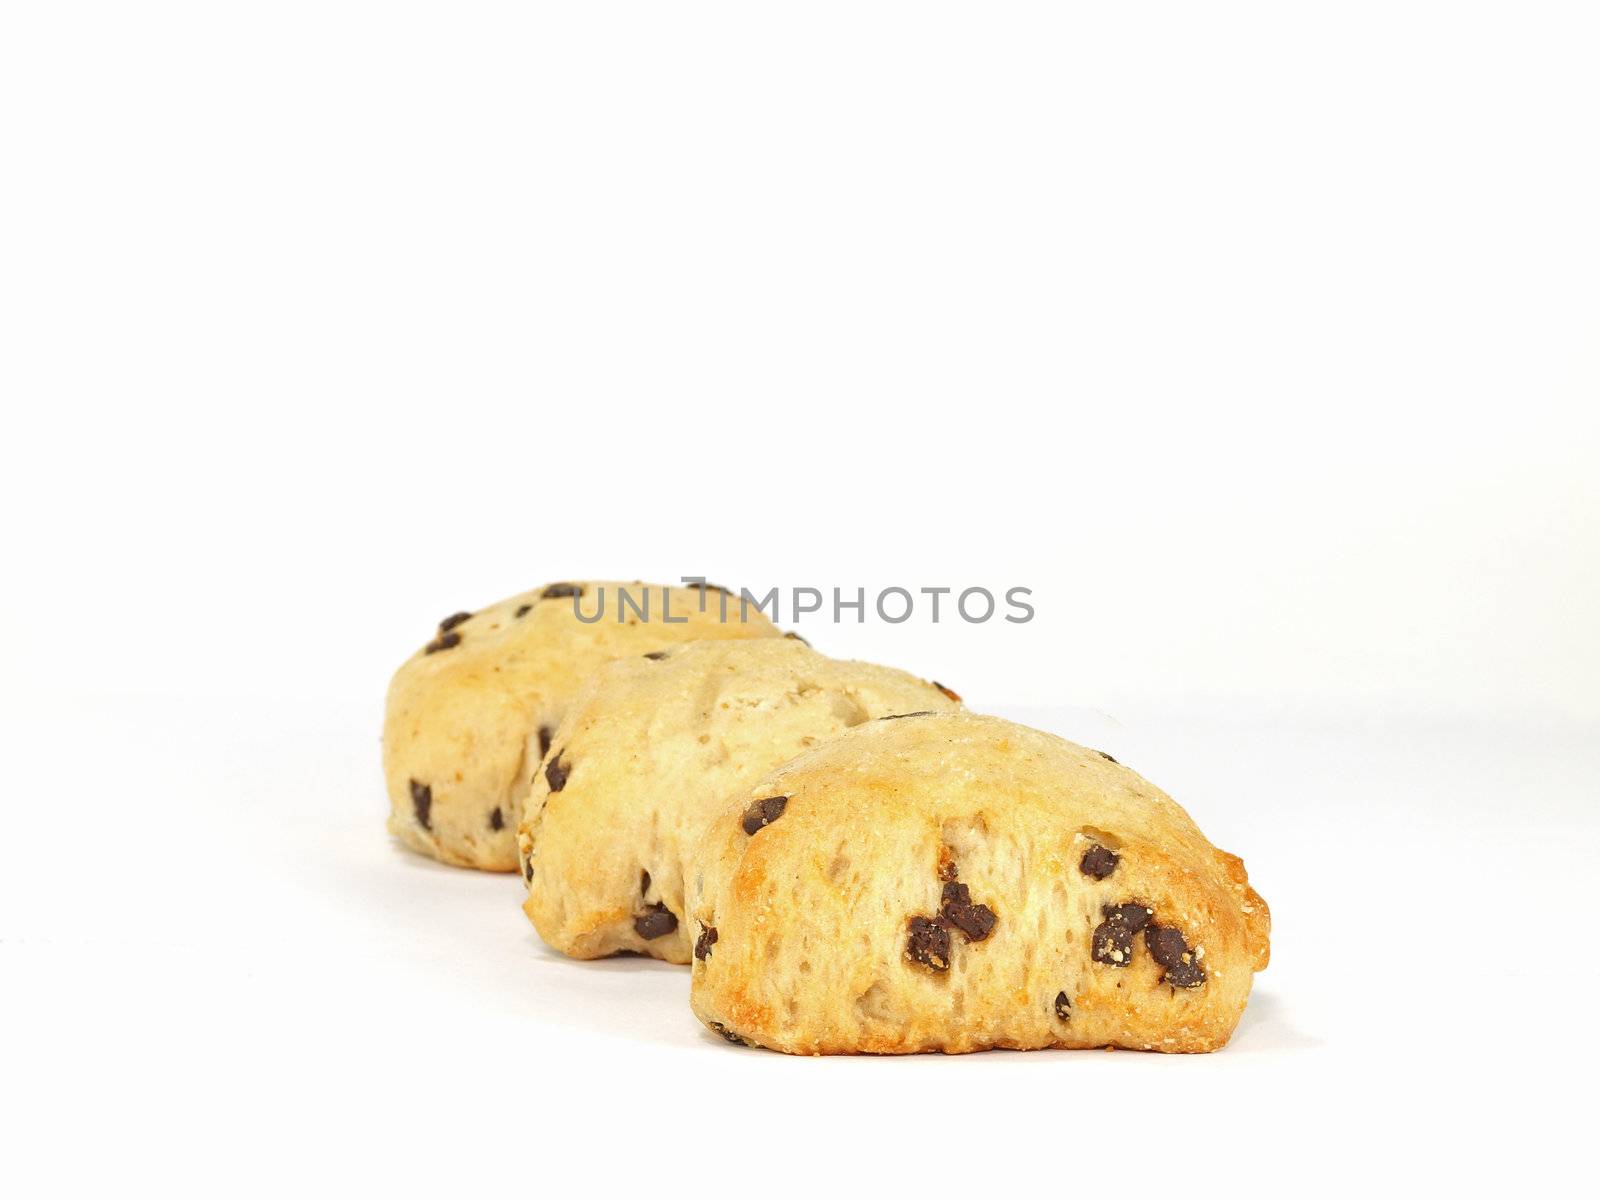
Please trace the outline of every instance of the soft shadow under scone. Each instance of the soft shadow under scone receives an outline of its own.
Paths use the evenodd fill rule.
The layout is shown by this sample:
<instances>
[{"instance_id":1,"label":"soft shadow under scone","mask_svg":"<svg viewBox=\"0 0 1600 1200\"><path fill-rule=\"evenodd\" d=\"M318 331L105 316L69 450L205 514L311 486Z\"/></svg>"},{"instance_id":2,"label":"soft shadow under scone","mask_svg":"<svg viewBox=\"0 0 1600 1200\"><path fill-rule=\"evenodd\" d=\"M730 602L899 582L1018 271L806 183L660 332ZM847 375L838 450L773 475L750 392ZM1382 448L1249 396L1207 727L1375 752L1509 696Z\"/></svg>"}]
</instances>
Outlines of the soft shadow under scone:
<instances>
[{"instance_id":1,"label":"soft shadow under scone","mask_svg":"<svg viewBox=\"0 0 1600 1200\"><path fill-rule=\"evenodd\" d=\"M572 957L595 958L627 950L687 964L693 945L684 914L682 861L729 794L747 786L783 762L854 727L891 714L957 709L954 694L901 671L868 663L832 660L795 640L765 639L757 641L696 643L655 655L615 661L595 673L574 702L541 765L536 749L526 759L530 777L519 843L530 894L523 908L546 942Z\"/></svg>"},{"instance_id":2,"label":"soft shadow under scone","mask_svg":"<svg viewBox=\"0 0 1600 1200\"><path fill-rule=\"evenodd\" d=\"M383 735L383 762L391 808L388 829L411 847L449 864L506 872L517 869L515 833L521 810L516 785L527 776L523 757L531 740L537 760L541 729L550 736L586 675L606 662L700 639L778 638L781 634L758 609L743 613L739 601L715 589L664 588L658 585L586 581L546 585L472 613L459 613L442 621L431 640L398 669L389 687ZM603 619L590 624L577 619L576 601L587 618L598 613L604 588ZM618 598L625 589L635 605L625 609Z\"/></svg>"},{"instance_id":3,"label":"soft shadow under scone","mask_svg":"<svg viewBox=\"0 0 1600 1200\"><path fill-rule=\"evenodd\" d=\"M1157 788L1100 753L1004 720L960 712L876 722L852 731L785 765L735 798L709 830L689 868L689 935L695 939L691 1002L699 1019L728 1039L800 1054L962 1052L991 1048L1118 1047L1175 1052L1211 1051L1226 1044L1245 1007L1253 977L1268 961L1269 912L1247 881L1242 860L1213 847L1181 808ZM779 818L747 832L746 814L771 806L784 796Z\"/></svg>"}]
</instances>

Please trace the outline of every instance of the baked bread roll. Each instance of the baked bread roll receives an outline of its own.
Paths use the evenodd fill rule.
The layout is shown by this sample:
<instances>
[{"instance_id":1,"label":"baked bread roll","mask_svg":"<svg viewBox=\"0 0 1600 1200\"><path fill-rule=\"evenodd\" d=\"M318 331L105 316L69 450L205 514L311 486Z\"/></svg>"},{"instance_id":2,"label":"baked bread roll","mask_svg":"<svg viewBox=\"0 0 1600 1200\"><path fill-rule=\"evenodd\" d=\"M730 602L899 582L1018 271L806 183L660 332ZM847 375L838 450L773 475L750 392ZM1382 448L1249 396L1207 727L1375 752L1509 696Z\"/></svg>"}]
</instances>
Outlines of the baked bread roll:
<instances>
[{"instance_id":1,"label":"baked bread roll","mask_svg":"<svg viewBox=\"0 0 1600 1200\"><path fill-rule=\"evenodd\" d=\"M519 841L529 891L524 910L546 943L575 958L596 958L627 950L677 963L689 963L694 941L684 920L682 861L726 798L793 756L857 726L893 714L957 708L955 694L903 672L869 663L832 660L796 640L704 642L608 664L592 675L554 736L550 754L530 778Z\"/></svg>"},{"instance_id":2,"label":"baked bread roll","mask_svg":"<svg viewBox=\"0 0 1600 1200\"><path fill-rule=\"evenodd\" d=\"M389 687L383 735L383 762L391 808L388 829L409 846L449 864L508 872L517 869L516 829L521 811L515 791L531 743L534 758L561 720L580 683L594 668L620 656L634 656L697 639L779 638L780 632L755 608L744 614L737 600L714 588L668 588L640 583L553 583L471 613L458 613L443 620L433 638L398 669ZM602 616L591 624L578 619L578 604L584 617Z\"/></svg>"},{"instance_id":3,"label":"baked bread roll","mask_svg":"<svg viewBox=\"0 0 1600 1200\"><path fill-rule=\"evenodd\" d=\"M796 1054L966 1052L988 1048L1115 1047L1172 1052L1215 1051L1227 1042L1246 1005L1254 972L1267 966L1270 916L1238 858L1214 848L1181 808L1160 790L1103 754L997 718L949 712L867 724L798 757L733 797L705 835L689 868L693 1011L727 1039ZM751 814L770 812L778 817L752 826Z\"/></svg>"}]
</instances>

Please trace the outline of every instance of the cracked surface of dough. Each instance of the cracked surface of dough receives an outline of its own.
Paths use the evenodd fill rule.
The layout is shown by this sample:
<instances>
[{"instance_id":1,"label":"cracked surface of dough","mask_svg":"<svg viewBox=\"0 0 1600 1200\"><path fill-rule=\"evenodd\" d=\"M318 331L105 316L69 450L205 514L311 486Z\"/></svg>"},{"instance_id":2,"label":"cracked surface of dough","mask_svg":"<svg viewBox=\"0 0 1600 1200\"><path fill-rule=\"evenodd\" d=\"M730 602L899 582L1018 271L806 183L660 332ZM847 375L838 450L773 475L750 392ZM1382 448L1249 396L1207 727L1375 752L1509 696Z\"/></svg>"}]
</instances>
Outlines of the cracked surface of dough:
<instances>
[{"instance_id":1,"label":"cracked surface of dough","mask_svg":"<svg viewBox=\"0 0 1600 1200\"><path fill-rule=\"evenodd\" d=\"M734 597L723 620L722 592L629 583L586 581L544 586L443 622L431 641L400 666L388 689L383 736L383 763L391 810L387 828L408 846L450 864L506 873L517 869L516 830L520 814L519 781L526 778L524 757L530 742L537 748L540 728L554 729L587 674L607 662L701 639L780 638L780 632L755 608L744 615ZM593 624L579 621L570 588L581 588L581 613L594 616L604 588L604 617ZM619 589L626 589L645 614L618 604Z\"/></svg>"},{"instance_id":2,"label":"cracked surface of dough","mask_svg":"<svg viewBox=\"0 0 1600 1200\"><path fill-rule=\"evenodd\" d=\"M784 761L856 726L890 714L955 710L958 703L938 687L899 670L869 663L833 660L792 639L696 643L670 650L661 659L632 658L611 662L592 675L552 739L548 762L559 762L557 792L531 756L519 846L529 893L523 908L547 944L573 957L594 958L629 951L687 964L693 943L685 922L681 860L726 798Z\"/></svg>"},{"instance_id":3,"label":"cracked surface of dough","mask_svg":"<svg viewBox=\"0 0 1600 1200\"><path fill-rule=\"evenodd\" d=\"M717 931L692 970L691 1003L698 1018L728 1039L800 1054L962 1052L989 1048L1116 1047L1174 1052L1211 1051L1227 1043L1245 1007L1254 972L1267 966L1270 919L1266 904L1249 886L1241 859L1214 848L1182 809L1159 789L1097 751L1000 719L961 712L867 724L791 761L730 799L703 839L688 872L691 935ZM751 835L739 817L752 800L787 795L783 816ZM983 933L974 905L993 917L988 935L970 939L961 926Z\"/></svg>"}]
</instances>

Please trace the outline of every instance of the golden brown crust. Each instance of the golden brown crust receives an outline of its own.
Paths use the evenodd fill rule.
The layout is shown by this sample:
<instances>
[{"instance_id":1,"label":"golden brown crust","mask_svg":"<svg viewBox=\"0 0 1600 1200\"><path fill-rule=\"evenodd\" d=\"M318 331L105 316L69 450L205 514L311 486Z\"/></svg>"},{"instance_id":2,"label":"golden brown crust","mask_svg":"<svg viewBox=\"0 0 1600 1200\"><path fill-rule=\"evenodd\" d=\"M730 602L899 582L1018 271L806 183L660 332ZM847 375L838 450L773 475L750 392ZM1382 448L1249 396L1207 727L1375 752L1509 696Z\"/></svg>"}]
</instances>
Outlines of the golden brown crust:
<instances>
[{"instance_id":1,"label":"golden brown crust","mask_svg":"<svg viewBox=\"0 0 1600 1200\"><path fill-rule=\"evenodd\" d=\"M729 794L746 787L777 765L851 728L894 713L955 710L956 704L937 686L900 671L873 664L832 660L796 640L776 639L693 643L654 659L638 657L608 663L589 678L553 738L550 757L563 765L558 791L531 753L525 762L527 800L518 838L530 891L523 909L548 944L573 957L594 958L629 951L687 964L695 943L685 922L682 861Z\"/></svg>"},{"instance_id":2,"label":"golden brown crust","mask_svg":"<svg viewBox=\"0 0 1600 1200\"><path fill-rule=\"evenodd\" d=\"M521 812L517 788L528 772L523 757L541 727L554 730L585 676L605 662L699 639L778 638L781 633L753 608L745 615L734 599L724 622L720 592L628 583L586 581L544 586L444 622L429 642L397 670L388 690L383 738L383 762L391 809L389 831L413 848L449 864L509 872L517 868L515 833ZM581 588L582 613L591 617L597 610L598 589L605 588L604 619L591 624L578 620L571 588ZM631 609L619 610L617 592L624 588L648 609L644 620Z\"/></svg>"},{"instance_id":3,"label":"golden brown crust","mask_svg":"<svg viewBox=\"0 0 1600 1200\"><path fill-rule=\"evenodd\" d=\"M1111 1046L1177 1052L1210 1051L1225 1045L1246 1005L1253 971L1266 964L1270 917L1237 858L1214 849L1177 804L1142 778L1092 750L998 719L959 712L865 725L799 757L733 798L709 829L688 874L692 933L716 929L709 955L693 964L692 1004L699 1018L723 1035L791 1053L832 1054ZM781 819L749 835L737 819L744 805L763 793L789 796Z\"/></svg>"}]
</instances>

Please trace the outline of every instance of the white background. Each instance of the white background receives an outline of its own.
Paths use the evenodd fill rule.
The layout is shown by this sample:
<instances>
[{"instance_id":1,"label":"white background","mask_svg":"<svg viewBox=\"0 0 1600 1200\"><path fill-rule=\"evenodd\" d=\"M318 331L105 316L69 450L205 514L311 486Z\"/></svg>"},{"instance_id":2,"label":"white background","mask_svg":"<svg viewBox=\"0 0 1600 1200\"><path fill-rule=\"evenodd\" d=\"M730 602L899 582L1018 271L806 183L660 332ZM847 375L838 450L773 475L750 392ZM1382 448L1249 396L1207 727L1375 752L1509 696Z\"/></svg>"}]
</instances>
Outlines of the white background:
<instances>
[{"instance_id":1,"label":"white background","mask_svg":"<svg viewBox=\"0 0 1600 1200\"><path fill-rule=\"evenodd\" d=\"M1589 1159L1600 781L1600 72L1600 21L1585 4L1201 5L385 5L15 3L0 10L0 359L8 823L0 842L0 1179L34 1195L155 1178L176 1193L333 1184L406 1191L995 1189L1228 1191L1451 1181L1560 1184ZM567 964L541 949L516 907L517 881L434 867L387 842L377 740L386 677L442 616L554 578L689 575L750 587L1032 587L1032 623L800 623L821 650L898 664L953 685L970 701L1105 747L1177 795L1218 843L1243 855L1275 912L1274 957L1231 1048L1208 1058L1051 1054L809 1062L724 1047L691 1019L683 973L648 963Z\"/></svg>"}]
</instances>

